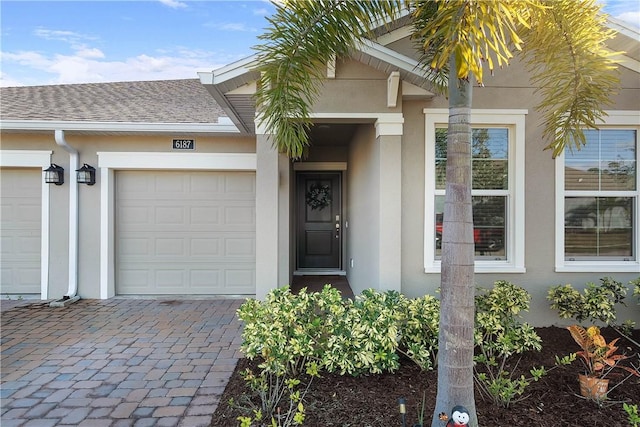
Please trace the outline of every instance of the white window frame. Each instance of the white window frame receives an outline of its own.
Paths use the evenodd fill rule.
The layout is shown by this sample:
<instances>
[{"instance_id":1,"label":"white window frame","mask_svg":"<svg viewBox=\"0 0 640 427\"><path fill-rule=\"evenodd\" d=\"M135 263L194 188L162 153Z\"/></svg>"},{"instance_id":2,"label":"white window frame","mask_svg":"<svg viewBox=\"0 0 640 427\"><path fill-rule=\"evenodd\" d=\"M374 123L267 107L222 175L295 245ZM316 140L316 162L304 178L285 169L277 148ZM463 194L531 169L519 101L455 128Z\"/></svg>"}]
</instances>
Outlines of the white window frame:
<instances>
[{"instance_id":1,"label":"white window frame","mask_svg":"<svg viewBox=\"0 0 640 427\"><path fill-rule=\"evenodd\" d=\"M471 109L471 123L474 128L485 126L492 127L504 127L509 129L509 150L508 165L509 187L507 191L507 199L506 260L476 259L475 264L475 273L525 273L525 156L525 123L528 110L520 109L509 110L501 109ZM435 212L433 207L436 195L444 195L444 190L436 190L435 161L435 134L436 128L447 125L449 117L449 109L424 109L425 119L425 197L424 267L426 273L441 273L441 261L436 259L435 246Z\"/></svg>"},{"instance_id":2,"label":"white window frame","mask_svg":"<svg viewBox=\"0 0 640 427\"><path fill-rule=\"evenodd\" d=\"M556 196L555 223L556 234L555 239L555 272L592 272L596 273L635 272L640 272L640 227L637 223L634 228L633 244L636 259L627 261L621 260L602 261L594 260L565 260L564 249L564 213L565 209L564 202L566 196L579 195L593 195L593 192L577 191L565 191L564 184L565 157L564 152L555 158L555 192ZM629 129L636 130L636 165L640 165L640 111L606 111L607 115L598 129ZM640 214L640 171L636 170L636 193L627 191L622 194L627 198L631 192L631 197L635 197L635 202L633 206L636 221ZM612 196L616 196L618 192L609 192Z\"/></svg>"}]
</instances>

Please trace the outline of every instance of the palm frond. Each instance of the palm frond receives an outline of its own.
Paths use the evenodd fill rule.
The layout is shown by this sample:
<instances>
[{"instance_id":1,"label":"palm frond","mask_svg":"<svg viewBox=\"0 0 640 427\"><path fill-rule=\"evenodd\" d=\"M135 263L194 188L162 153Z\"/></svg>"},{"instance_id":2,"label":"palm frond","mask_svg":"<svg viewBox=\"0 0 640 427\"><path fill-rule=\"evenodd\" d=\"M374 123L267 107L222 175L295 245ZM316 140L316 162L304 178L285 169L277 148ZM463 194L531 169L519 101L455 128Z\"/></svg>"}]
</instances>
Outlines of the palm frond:
<instances>
[{"instance_id":1,"label":"palm frond","mask_svg":"<svg viewBox=\"0 0 640 427\"><path fill-rule=\"evenodd\" d=\"M612 58L615 54L608 52L605 47L605 42L614 36L614 32L605 28L606 16L600 13L600 7L592 0L556 0L544 2L548 7L533 11L531 30L524 32L523 37L528 67L532 74L532 81L543 98L536 108L542 112L545 125L544 134L545 138L551 141L544 149L552 149L554 158L566 147L580 149L586 142L583 131L585 127L594 128L605 115L604 108L612 103L611 96L616 93L619 83L616 63Z\"/></svg>"},{"instance_id":2,"label":"palm frond","mask_svg":"<svg viewBox=\"0 0 640 427\"><path fill-rule=\"evenodd\" d=\"M492 72L496 66L501 67L507 65L513 56L513 51L521 49L522 41L519 35L521 27L529 26L530 10L539 7L539 2L534 0L510 0L488 1L458 0L417 1L414 16L418 22L416 35L423 43L424 59L430 58L430 67L436 70L445 70L452 56L456 58L457 68L454 75L459 79L468 79L473 76L481 85L483 78L485 65Z\"/></svg>"},{"instance_id":3,"label":"palm frond","mask_svg":"<svg viewBox=\"0 0 640 427\"><path fill-rule=\"evenodd\" d=\"M266 43L255 47L258 53L258 68L262 76L255 97L260 113L258 121L273 134L275 144L279 150L292 158L300 158L308 145L309 109L318 96L328 60L345 55L372 32L372 23L380 19L392 20L402 7L402 1L289 1L277 6L276 13L268 19L270 26L259 38Z\"/></svg>"}]
</instances>

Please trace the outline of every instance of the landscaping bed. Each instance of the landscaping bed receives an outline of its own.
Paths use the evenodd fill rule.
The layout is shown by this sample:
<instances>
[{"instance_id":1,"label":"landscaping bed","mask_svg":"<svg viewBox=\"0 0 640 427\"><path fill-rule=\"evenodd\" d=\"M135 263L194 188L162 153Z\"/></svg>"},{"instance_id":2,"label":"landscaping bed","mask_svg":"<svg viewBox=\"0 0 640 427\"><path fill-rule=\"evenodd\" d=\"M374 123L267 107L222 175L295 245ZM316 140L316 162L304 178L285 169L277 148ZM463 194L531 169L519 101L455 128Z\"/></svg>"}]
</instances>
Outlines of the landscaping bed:
<instances>
[{"instance_id":1,"label":"landscaping bed","mask_svg":"<svg viewBox=\"0 0 640 427\"><path fill-rule=\"evenodd\" d=\"M321 372L321 378L314 379L304 401L306 412L304 425L317 427L342 426L383 427L402 426L397 400L402 397L407 400L407 425L412 426L417 420L418 407L425 393L425 425L429 427L436 396L437 370L421 372L419 366L407 359L402 359L400 369L394 373L372 374L355 377ZM609 398L600 405L579 396L578 374L582 371L582 364L577 360L572 365L559 367L528 387L523 400L513 403L507 408L498 407L491 401L476 395L476 406L479 424L484 427L519 426L555 427L559 426L610 427L629 427L628 418L622 407L623 402L640 405L640 377L631 377L618 386L613 388L625 375L624 371L613 372L610 376L611 380ZM542 341L542 350L526 352L519 363L519 368L528 369L535 366L553 366L556 356L564 356L579 349L567 329L559 327L535 328ZM247 359L241 359L225 390L211 423L211 427L238 426L237 417L250 414L228 404L232 398L236 401L249 391L239 373L248 367L254 367L258 364ZM618 343L621 351L633 355L634 349L622 339ZM619 336L608 328L602 331L608 341ZM633 336L635 341L640 341L640 330L635 330Z\"/></svg>"}]
</instances>

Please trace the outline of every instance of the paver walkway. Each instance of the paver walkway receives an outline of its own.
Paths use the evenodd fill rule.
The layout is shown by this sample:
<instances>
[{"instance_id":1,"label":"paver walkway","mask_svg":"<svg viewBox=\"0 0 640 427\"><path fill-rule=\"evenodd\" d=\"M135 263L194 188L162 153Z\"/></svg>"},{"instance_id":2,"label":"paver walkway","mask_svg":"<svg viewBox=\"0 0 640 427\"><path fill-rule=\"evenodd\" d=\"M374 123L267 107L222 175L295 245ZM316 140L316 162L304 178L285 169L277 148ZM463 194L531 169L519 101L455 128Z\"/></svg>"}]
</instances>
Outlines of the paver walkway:
<instances>
[{"instance_id":1,"label":"paver walkway","mask_svg":"<svg viewBox=\"0 0 640 427\"><path fill-rule=\"evenodd\" d=\"M244 300L238 299L168 300L158 299L128 299L114 298L107 300L82 300L63 308L51 308L36 301L2 301L0 386L1 408L0 424L4 427L59 426L117 427L130 426L209 426L219 400L240 356L241 327L234 313Z\"/></svg>"}]
</instances>

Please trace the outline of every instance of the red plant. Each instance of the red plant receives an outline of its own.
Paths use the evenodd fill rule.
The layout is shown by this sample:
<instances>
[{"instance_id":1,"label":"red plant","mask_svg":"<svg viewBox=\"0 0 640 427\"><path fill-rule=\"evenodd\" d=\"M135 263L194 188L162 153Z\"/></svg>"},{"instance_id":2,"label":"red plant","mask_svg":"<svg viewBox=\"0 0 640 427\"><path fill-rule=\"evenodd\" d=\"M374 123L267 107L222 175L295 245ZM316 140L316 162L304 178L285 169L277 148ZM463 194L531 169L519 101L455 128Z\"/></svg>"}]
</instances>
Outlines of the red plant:
<instances>
[{"instance_id":1,"label":"red plant","mask_svg":"<svg viewBox=\"0 0 640 427\"><path fill-rule=\"evenodd\" d=\"M581 347L581 351L575 353L582 358L586 368L588 376L604 378L612 369L618 367L636 376L640 376L638 370L630 367L620 365L619 362L628 358L628 356L620 354L615 354L618 349L616 345L619 337L607 343L604 337L602 336L598 327L592 326L586 329L579 325L572 325L567 327L576 343Z\"/></svg>"}]
</instances>

